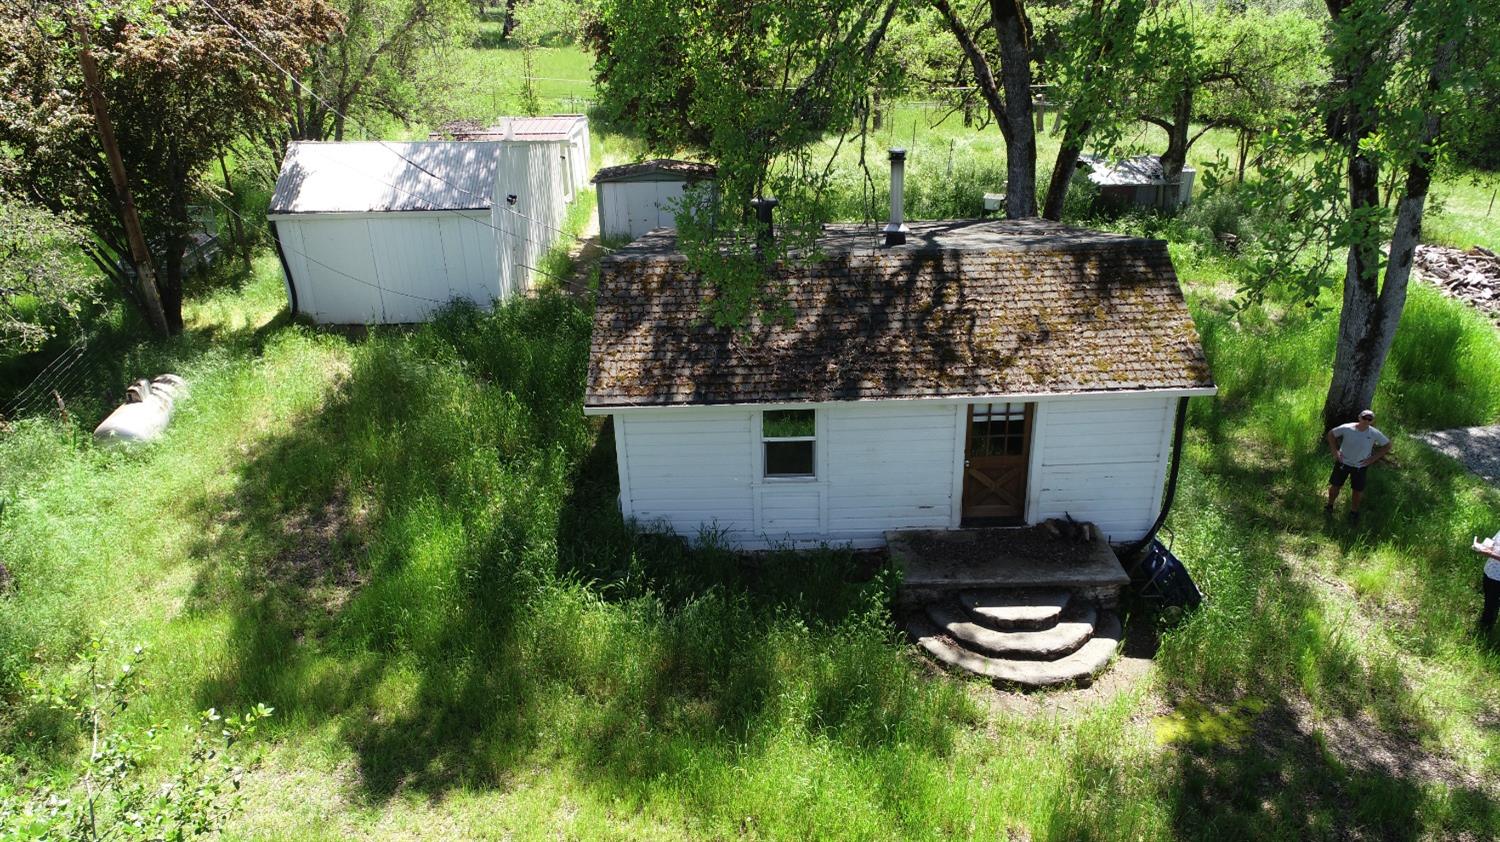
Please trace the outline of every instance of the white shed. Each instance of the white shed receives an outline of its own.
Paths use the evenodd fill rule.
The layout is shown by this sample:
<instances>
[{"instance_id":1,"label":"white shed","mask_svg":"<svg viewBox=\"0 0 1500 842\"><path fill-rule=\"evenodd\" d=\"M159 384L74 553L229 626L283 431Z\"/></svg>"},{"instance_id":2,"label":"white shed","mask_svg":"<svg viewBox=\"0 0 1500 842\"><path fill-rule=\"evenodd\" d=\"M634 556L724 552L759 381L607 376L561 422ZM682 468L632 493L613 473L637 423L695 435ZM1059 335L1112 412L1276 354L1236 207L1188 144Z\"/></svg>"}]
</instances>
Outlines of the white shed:
<instances>
[{"instance_id":1,"label":"white shed","mask_svg":"<svg viewBox=\"0 0 1500 842\"><path fill-rule=\"evenodd\" d=\"M1149 531L1161 508L1179 401L1216 390L1164 242L1075 229L1036 220L960 221L912 223L905 245L880 246L876 228L828 225L818 247L824 258L810 267L780 267L793 320L767 319L744 332L716 327L702 316L703 280L689 270L669 231L651 233L605 259L596 308L585 413L612 416L622 512L643 525L663 525L690 539L710 531L745 549L830 542L879 547L887 531L1035 523L1066 514L1096 524L1113 543L1135 541Z\"/></svg>"},{"instance_id":2,"label":"white shed","mask_svg":"<svg viewBox=\"0 0 1500 842\"><path fill-rule=\"evenodd\" d=\"M564 211L560 171L549 143L370 142L291 143L267 215L281 257L292 311L326 324L423 322L449 302L459 298L485 307L529 286L537 262L556 237Z\"/></svg>"},{"instance_id":3,"label":"white shed","mask_svg":"<svg viewBox=\"0 0 1500 842\"><path fill-rule=\"evenodd\" d=\"M617 238L633 240L656 228L675 227L675 205L689 185L715 179L716 169L711 164L665 159L657 159L631 164L602 168L594 177L598 199L597 205L601 236L606 239Z\"/></svg>"},{"instance_id":4,"label":"white shed","mask_svg":"<svg viewBox=\"0 0 1500 842\"><path fill-rule=\"evenodd\" d=\"M1143 155L1112 162L1099 156L1082 155L1077 166L1087 171L1090 179L1099 189L1101 202L1118 207L1132 206L1170 211L1187 207L1191 202L1195 170L1185 166L1175 183L1169 183L1159 155Z\"/></svg>"},{"instance_id":5,"label":"white shed","mask_svg":"<svg viewBox=\"0 0 1500 842\"><path fill-rule=\"evenodd\" d=\"M511 116L499 118L494 124L488 126L474 121L451 121L429 136L432 140L445 139L473 142L523 142L555 144L562 175L563 193L566 201L573 202L579 190L586 186L591 162L590 132L587 117L583 115L568 114L541 116Z\"/></svg>"}]
</instances>

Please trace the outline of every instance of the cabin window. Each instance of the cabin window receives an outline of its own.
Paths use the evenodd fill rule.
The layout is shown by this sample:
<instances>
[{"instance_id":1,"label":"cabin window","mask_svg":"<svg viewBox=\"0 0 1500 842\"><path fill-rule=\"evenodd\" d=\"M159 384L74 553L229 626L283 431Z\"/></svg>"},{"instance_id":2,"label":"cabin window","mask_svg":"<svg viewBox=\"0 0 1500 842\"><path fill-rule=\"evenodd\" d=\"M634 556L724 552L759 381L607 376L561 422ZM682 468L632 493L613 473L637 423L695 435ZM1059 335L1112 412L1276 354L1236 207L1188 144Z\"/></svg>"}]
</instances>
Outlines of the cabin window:
<instances>
[{"instance_id":1,"label":"cabin window","mask_svg":"<svg viewBox=\"0 0 1500 842\"><path fill-rule=\"evenodd\" d=\"M1000 404L977 404L973 405L969 449L969 456L985 456L1020 455L1024 453L1026 440L1025 403L1004 403Z\"/></svg>"},{"instance_id":2,"label":"cabin window","mask_svg":"<svg viewBox=\"0 0 1500 842\"><path fill-rule=\"evenodd\" d=\"M811 478L815 476L816 410L779 410L762 412L763 472L765 478Z\"/></svg>"}]
</instances>

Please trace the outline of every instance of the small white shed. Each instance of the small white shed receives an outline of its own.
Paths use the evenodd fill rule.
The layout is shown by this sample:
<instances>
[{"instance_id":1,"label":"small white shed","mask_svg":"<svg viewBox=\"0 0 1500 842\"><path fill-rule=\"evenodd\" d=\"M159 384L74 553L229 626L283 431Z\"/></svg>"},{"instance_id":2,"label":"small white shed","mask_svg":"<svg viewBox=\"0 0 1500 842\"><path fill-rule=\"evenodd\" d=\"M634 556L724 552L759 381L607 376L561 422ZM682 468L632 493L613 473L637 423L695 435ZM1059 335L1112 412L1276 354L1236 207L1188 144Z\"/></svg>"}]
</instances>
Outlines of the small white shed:
<instances>
[{"instance_id":1,"label":"small white shed","mask_svg":"<svg viewBox=\"0 0 1500 842\"><path fill-rule=\"evenodd\" d=\"M529 286L536 263L556 238L565 210L558 167L551 143L370 142L291 143L267 213L283 266L291 309L318 322L340 324L421 322L451 301L462 298L485 308Z\"/></svg>"},{"instance_id":2,"label":"small white shed","mask_svg":"<svg viewBox=\"0 0 1500 842\"><path fill-rule=\"evenodd\" d=\"M594 177L598 199L597 206L602 238L620 238L633 240L654 229L675 227L675 205L689 185L715 179L716 169L712 165L695 162L666 159L657 159L637 163L604 168L598 171Z\"/></svg>"},{"instance_id":3,"label":"small white shed","mask_svg":"<svg viewBox=\"0 0 1500 842\"><path fill-rule=\"evenodd\" d=\"M880 546L887 531L1036 523L1066 514L1095 524L1112 543L1135 541L1150 530L1161 509L1179 401L1216 390L1164 243L1028 220L911 223L905 244L882 246L875 227L830 224L817 245L823 259L811 267L777 266L792 319L768 318L741 330L720 328L703 318L704 280L690 270L670 231L650 233L605 259L596 303L585 414L612 416L622 513L646 526L662 525L691 540L708 531L743 549L827 543Z\"/></svg>"},{"instance_id":4,"label":"small white shed","mask_svg":"<svg viewBox=\"0 0 1500 842\"><path fill-rule=\"evenodd\" d=\"M1168 181L1159 155L1143 155L1112 162L1100 156L1085 155L1080 157L1078 166L1087 171L1090 179L1099 189L1101 202L1118 207L1130 206L1171 210L1187 207L1191 202L1192 189L1196 171L1190 167L1184 167L1177 182L1173 184Z\"/></svg>"}]
</instances>

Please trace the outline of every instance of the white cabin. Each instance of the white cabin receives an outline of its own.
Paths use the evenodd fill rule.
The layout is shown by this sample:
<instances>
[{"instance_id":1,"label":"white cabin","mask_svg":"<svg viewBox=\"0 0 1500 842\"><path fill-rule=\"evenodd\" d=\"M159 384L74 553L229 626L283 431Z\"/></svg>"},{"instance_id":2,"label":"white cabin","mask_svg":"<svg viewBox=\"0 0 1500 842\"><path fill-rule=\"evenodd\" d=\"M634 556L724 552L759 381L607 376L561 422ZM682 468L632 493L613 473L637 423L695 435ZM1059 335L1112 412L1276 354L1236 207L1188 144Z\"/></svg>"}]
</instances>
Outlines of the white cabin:
<instances>
[{"instance_id":1,"label":"white cabin","mask_svg":"<svg viewBox=\"0 0 1500 842\"><path fill-rule=\"evenodd\" d=\"M908 245L880 247L872 229L830 225L820 247L827 257L811 268L784 269L795 324L767 321L744 336L714 328L700 317L703 289L665 231L646 237L606 260L596 312L586 414L612 415L622 513L644 527L668 528L691 540L710 532L745 550L830 543L875 548L887 531L1033 523L1065 515L1095 523L1112 543L1135 541L1151 528L1160 510L1180 401L1216 391L1163 243L1027 221L914 223Z\"/></svg>"},{"instance_id":2,"label":"white cabin","mask_svg":"<svg viewBox=\"0 0 1500 842\"><path fill-rule=\"evenodd\" d=\"M712 165L668 159L657 159L638 163L602 168L593 178L597 192L597 205L601 236L606 239L634 239L658 228L674 228L677 206L689 186L714 179L717 171Z\"/></svg>"},{"instance_id":3,"label":"white cabin","mask_svg":"<svg viewBox=\"0 0 1500 842\"><path fill-rule=\"evenodd\" d=\"M556 239L565 215L562 173L552 143L534 142L297 142L290 145L267 214L283 265L291 309L323 324L406 323L425 321L452 300L466 300L485 308L529 287L539 260Z\"/></svg>"}]
</instances>

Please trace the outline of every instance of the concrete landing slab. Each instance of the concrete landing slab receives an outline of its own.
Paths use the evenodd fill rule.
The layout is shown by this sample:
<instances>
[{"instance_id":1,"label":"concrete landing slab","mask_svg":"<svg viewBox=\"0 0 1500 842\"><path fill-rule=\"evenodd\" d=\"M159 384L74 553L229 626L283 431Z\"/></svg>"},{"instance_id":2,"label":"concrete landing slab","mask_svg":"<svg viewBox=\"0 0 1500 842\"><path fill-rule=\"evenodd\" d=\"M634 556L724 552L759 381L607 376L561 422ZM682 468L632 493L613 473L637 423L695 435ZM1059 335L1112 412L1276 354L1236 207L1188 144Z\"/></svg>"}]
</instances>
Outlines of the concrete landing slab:
<instances>
[{"instance_id":1,"label":"concrete landing slab","mask_svg":"<svg viewBox=\"0 0 1500 842\"><path fill-rule=\"evenodd\" d=\"M904 604L926 603L957 591L1001 589L1066 589L1101 602L1107 607L1117 604L1120 590L1129 583L1129 578L1107 541L1096 535L1092 542L1084 543L1053 539L1037 527L958 530L900 531L885 533L889 554L905 573L900 600Z\"/></svg>"}]
</instances>

